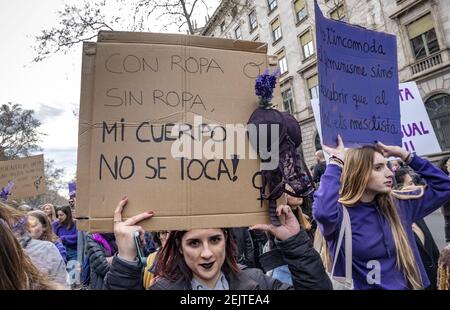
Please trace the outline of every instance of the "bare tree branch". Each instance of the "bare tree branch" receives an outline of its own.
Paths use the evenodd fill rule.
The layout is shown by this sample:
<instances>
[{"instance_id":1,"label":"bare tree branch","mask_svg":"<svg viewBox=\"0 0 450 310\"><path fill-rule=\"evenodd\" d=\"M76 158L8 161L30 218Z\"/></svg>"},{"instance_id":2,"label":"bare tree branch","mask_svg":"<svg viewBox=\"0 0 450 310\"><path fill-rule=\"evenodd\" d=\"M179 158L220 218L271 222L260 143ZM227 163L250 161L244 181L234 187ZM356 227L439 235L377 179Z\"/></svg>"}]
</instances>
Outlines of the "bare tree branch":
<instances>
[{"instance_id":1,"label":"bare tree branch","mask_svg":"<svg viewBox=\"0 0 450 310\"><path fill-rule=\"evenodd\" d=\"M36 37L36 43L34 47L36 54L33 62L39 62L57 53L66 53L79 43L95 39L99 30L111 30L120 29L132 31L150 31L155 24L151 23L155 20L164 21L161 30L166 30L170 27L176 27L181 32L187 30L189 34L194 34L197 26L195 19L206 13L209 18L209 8L207 0L109 0L107 5L105 0L72 0L72 4L66 4L64 8L57 13L58 25L52 28L43 30ZM248 6L251 1L231 0L224 0L229 4L238 5L242 7Z\"/></svg>"}]
</instances>

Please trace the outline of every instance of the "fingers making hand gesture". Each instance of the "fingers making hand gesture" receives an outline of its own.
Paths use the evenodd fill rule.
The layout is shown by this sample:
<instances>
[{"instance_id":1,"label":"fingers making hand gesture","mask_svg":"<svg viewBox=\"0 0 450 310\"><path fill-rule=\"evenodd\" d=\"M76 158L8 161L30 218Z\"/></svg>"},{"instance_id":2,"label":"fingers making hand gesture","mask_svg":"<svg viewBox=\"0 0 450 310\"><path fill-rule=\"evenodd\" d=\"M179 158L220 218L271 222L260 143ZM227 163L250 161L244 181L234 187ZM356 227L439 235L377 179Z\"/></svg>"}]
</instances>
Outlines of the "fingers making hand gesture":
<instances>
[{"instance_id":1,"label":"fingers making hand gesture","mask_svg":"<svg viewBox=\"0 0 450 310\"><path fill-rule=\"evenodd\" d=\"M128 201L128 198L125 196L118 204L115 210L114 215L114 232L118 249L118 255L123 258L127 260L135 260L137 256L137 251L136 246L134 240L134 235L136 231L139 231L142 244L144 242L144 231L141 226L135 225L143 220L151 218L155 213L152 211L147 212L136 215L122 222L122 212Z\"/></svg>"},{"instance_id":2,"label":"fingers making hand gesture","mask_svg":"<svg viewBox=\"0 0 450 310\"><path fill-rule=\"evenodd\" d=\"M279 205L276 210L278 217L284 217L284 224L279 226L275 226L271 224L257 224L251 227L251 229L260 230L264 231L269 232L273 235L280 240L285 240L299 233L300 229L299 223L297 219L288 205Z\"/></svg>"}]
</instances>

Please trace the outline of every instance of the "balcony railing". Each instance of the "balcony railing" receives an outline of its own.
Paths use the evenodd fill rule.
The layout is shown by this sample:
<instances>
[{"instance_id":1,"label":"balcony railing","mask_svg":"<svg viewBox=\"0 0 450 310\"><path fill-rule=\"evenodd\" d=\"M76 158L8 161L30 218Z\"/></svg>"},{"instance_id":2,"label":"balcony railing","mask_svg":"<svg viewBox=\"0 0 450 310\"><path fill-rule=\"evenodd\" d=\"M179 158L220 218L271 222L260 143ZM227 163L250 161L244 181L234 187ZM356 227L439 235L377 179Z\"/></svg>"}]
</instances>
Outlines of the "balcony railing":
<instances>
[{"instance_id":1,"label":"balcony railing","mask_svg":"<svg viewBox=\"0 0 450 310\"><path fill-rule=\"evenodd\" d=\"M413 75L415 75L421 73L441 64L442 64L442 58L441 51L431 55L424 59L417 62L410 66L412 74Z\"/></svg>"}]
</instances>

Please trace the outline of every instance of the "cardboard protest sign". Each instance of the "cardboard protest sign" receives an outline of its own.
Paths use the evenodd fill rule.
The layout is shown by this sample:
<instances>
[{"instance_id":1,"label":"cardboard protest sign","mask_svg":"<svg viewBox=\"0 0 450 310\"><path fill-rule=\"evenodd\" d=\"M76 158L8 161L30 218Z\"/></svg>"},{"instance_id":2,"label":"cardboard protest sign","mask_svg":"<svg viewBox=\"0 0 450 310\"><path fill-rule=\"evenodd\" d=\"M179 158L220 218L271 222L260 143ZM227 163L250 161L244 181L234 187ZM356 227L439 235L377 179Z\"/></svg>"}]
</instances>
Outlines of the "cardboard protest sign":
<instances>
[{"instance_id":1,"label":"cardboard protest sign","mask_svg":"<svg viewBox=\"0 0 450 310\"><path fill-rule=\"evenodd\" d=\"M7 161L0 161L0 188L5 187L11 181L14 185L11 190L11 195L9 198L14 199L25 198L34 196L45 193L47 191L44 171L44 160L43 155L39 155Z\"/></svg>"},{"instance_id":2,"label":"cardboard protest sign","mask_svg":"<svg viewBox=\"0 0 450 310\"><path fill-rule=\"evenodd\" d=\"M409 82L405 83L401 83L399 91L400 95L401 120L402 136L402 145L406 150L414 152L420 155L426 155L436 153L440 153L441 149L420 94L415 82Z\"/></svg>"},{"instance_id":3,"label":"cardboard protest sign","mask_svg":"<svg viewBox=\"0 0 450 310\"><path fill-rule=\"evenodd\" d=\"M415 82L399 83L399 93L401 116L402 147L408 151L411 151L419 155L427 155L442 152L438 142L426 110ZM314 98L311 102L317 129L322 143L320 108L319 100ZM346 142L344 139L344 143L346 146Z\"/></svg>"},{"instance_id":4,"label":"cardboard protest sign","mask_svg":"<svg viewBox=\"0 0 450 310\"><path fill-rule=\"evenodd\" d=\"M100 32L98 43L85 43L83 57L77 177L77 214L79 228L92 231L111 231L113 227L113 212L119 200L126 194L130 201L124 211L124 218L151 210L155 211L155 216L141 224L146 230L168 230L213 227L247 226L257 223L268 223L267 205L259 200L259 161L250 148L245 130L234 134L229 127L244 128L250 115L257 106L257 99L254 93L255 79L269 64L265 46L261 43L183 35L146 33Z\"/></svg>"},{"instance_id":5,"label":"cardboard protest sign","mask_svg":"<svg viewBox=\"0 0 450 310\"><path fill-rule=\"evenodd\" d=\"M389 145L401 145L400 111L398 95L398 78L396 40L394 35L367 30L360 27L324 18L315 1L315 14L319 80L319 95L323 141L326 145L335 146L337 133L341 135L349 147L370 143L377 140Z\"/></svg>"}]
</instances>

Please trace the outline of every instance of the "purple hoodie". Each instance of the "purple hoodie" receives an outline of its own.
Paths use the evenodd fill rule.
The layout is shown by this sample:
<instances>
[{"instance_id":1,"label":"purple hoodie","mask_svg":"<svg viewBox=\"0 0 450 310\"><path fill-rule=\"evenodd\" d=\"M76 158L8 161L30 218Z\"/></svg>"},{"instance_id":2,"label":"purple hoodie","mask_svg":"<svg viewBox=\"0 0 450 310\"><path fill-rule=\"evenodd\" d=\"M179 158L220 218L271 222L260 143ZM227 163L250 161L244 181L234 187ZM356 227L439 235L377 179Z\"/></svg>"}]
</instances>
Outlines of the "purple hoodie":
<instances>
[{"instance_id":1,"label":"purple hoodie","mask_svg":"<svg viewBox=\"0 0 450 310\"><path fill-rule=\"evenodd\" d=\"M407 282L402 271L396 267L396 252L391 229L385 217L378 212L378 208L374 202L368 203L359 202L357 205L347 208L351 219L353 254L352 260L353 264L353 278L355 289L408 289ZM439 169L435 167L429 162L415 155L409 166L415 170L427 183L422 197L405 200L395 200L402 223L407 235L420 271L423 287L426 288L430 283L421 260L412 229L412 223L428 215L437 209L445 202L450 199L450 179ZM322 233L327 241L330 252L334 255L341 222L343 214L341 204L337 202L339 197L340 179L342 170L338 165L330 164L321 179L320 187L316 193L313 206L313 215L317 222ZM336 265L335 276L343 276L345 271L344 244L342 245ZM369 284L368 279L372 279L373 271L379 261L380 271L380 283ZM407 193L409 195L418 194L418 190Z\"/></svg>"},{"instance_id":2,"label":"purple hoodie","mask_svg":"<svg viewBox=\"0 0 450 310\"><path fill-rule=\"evenodd\" d=\"M57 239L54 243L55 245L58 249L65 263L67 263L67 255L65 246L59 241Z\"/></svg>"},{"instance_id":3,"label":"purple hoodie","mask_svg":"<svg viewBox=\"0 0 450 310\"><path fill-rule=\"evenodd\" d=\"M67 229L67 226L61 225L63 226L57 226L59 225L59 221L54 221L52 224L54 233L58 236L60 240L66 248L67 247L72 248L76 248L77 244L77 232L76 223L74 223L70 229Z\"/></svg>"}]
</instances>

